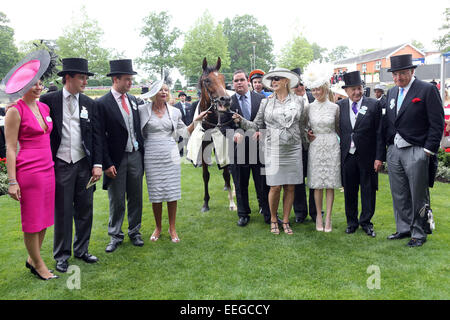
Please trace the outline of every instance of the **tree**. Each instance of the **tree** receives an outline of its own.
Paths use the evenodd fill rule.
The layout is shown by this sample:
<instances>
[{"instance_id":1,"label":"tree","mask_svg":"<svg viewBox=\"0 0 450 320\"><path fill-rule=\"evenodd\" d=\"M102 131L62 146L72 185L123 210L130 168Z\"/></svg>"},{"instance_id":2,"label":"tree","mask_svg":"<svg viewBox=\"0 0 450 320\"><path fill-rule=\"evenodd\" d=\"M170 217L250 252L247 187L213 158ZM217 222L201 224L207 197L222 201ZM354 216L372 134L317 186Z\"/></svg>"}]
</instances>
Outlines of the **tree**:
<instances>
[{"instance_id":1,"label":"tree","mask_svg":"<svg viewBox=\"0 0 450 320\"><path fill-rule=\"evenodd\" d=\"M327 49L321 47L316 43L315 42L311 44L311 48L313 49L313 61L317 60L321 61L324 60L326 61L325 53L327 52Z\"/></svg>"},{"instance_id":2,"label":"tree","mask_svg":"<svg viewBox=\"0 0 450 320\"><path fill-rule=\"evenodd\" d=\"M169 15L166 11L163 11L158 13L152 12L146 17L144 19L144 25L141 29L140 36L147 39L146 46L142 53L142 57L137 59L137 61L146 71L159 73L162 79L165 70L169 70L177 65L177 55L179 55L180 51L176 46L176 41L182 32L178 28L169 29L171 17Z\"/></svg>"},{"instance_id":3,"label":"tree","mask_svg":"<svg viewBox=\"0 0 450 320\"><path fill-rule=\"evenodd\" d=\"M178 58L180 63L180 71L187 79L191 79L192 77L199 78L202 72L202 60L206 57L210 65L215 65L219 56L222 61L222 68L225 70L230 67L230 55L228 49L228 41L223 33L223 29L221 24L216 25L213 18L207 10L202 16L197 20L193 28L190 29L185 35L185 43Z\"/></svg>"},{"instance_id":4,"label":"tree","mask_svg":"<svg viewBox=\"0 0 450 320\"><path fill-rule=\"evenodd\" d=\"M302 69L314 59L314 51L312 47L304 37L301 35L293 38L282 50L280 59L278 65L285 68L292 69L299 67Z\"/></svg>"},{"instance_id":5,"label":"tree","mask_svg":"<svg viewBox=\"0 0 450 320\"><path fill-rule=\"evenodd\" d=\"M411 42L412 46L413 46L420 50L424 50L425 48L425 47L422 42L416 40L412 40Z\"/></svg>"},{"instance_id":6,"label":"tree","mask_svg":"<svg viewBox=\"0 0 450 320\"><path fill-rule=\"evenodd\" d=\"M14 43L14 29L8 26L9 20L6 15L2 12L0 12L0 74L0 79L2 79L15 64L20 60L19 57L17 48Z\"/></svg>"},{"instance_id":7,"label":"tree","mask_svg":"<svg viewBox=\"0 0 450 320\"><path fill-rule=\"evenodd\" d=\"M182 84L180 80L178 79L177 79L174 85L174 90L177 91L182 90Z\"/></svg>"},{"instance_id":8,"label":"tree","mask_svg":"<svg viewBox=\"0 0 450 320\"><path fill-rule=\"evenodd\" d=\"M88 17L85 7L81 7L80 14L81 20L77 21L73 18L71 23L64 28L63 35L56 40L57 48L57 53L61 58L78 57L87 59L89 64L89 71L95 74L95 78L103 78L109 71L109 60L116 59L122 55L112 49L102 48L100 45L104 32L100 27L98 21Z\"/></svg>"},{"instance_id":9,"label":"tree","mask_svg":"<svg viewBox=\"0 0 450 320\"><path fill-rule=\"evenodd\" d=\"M444 11L445 21L443 25L439 30L445 31L443 35L437 39L433 40L433 41L438 47L439 51L443 52L447 52L450 51L450 8L446 8L445 13Z\"/></svg>"},{"instance_id":10,"label":"tree","mask_svg":"<svg viewBox=\"0 0 450 320\"><path fill-rule=\"evenodd\" d=\"M228 46L230 53L231 62L229 71L233 72L238 69L243 69L250 72L253 67L267 71L274 65L273 44L272 38L269 34L268 29L265 25L259 25L256 18L251 15L245 15L241 16L236 16L231 20L226 18L223 23L224 34L228 39ZM253 49L255 49L255 58L253 55ZM253 66L252 59L254 58L255 62Z\"/></svg>"},{"instance_id":11,"label":"tree","mask_svg":"<svg viewBox=\"0 0 450 320\"><path fill-rule=\"evenodd\" d=\"M331 50L331 51L328 56L329 61L333 62L345 59L354 54L353 53L347 46L345 46L341 45Z\"/></svg>"}]
</instances>

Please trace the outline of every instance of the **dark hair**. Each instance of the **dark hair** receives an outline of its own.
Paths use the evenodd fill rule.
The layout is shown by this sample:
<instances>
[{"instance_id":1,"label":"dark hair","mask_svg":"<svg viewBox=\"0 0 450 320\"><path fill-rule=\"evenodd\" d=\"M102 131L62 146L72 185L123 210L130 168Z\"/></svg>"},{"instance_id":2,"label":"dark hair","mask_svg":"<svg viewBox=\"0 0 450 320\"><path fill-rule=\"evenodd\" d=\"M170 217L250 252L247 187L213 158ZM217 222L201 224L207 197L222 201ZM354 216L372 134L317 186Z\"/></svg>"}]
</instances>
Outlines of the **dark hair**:
<instances>
[{"instance_id":1,"label":"dark hair","mask_svg":"<svg viewBox=\"0 0 450 320\"><path fill-rule=\"evenodd\" d=\"M71 72L67 72L69 73L65 73L62 77L62 82L64 86L66 83L66 75L68 75L72 78L74 78L76 74L77 73Z\"/></svg>"},{"instance_id":2,"label":"dark hair","mask_svg":"<svg viewBox=\"0 0 450 320\"><path fill-rule=\"evenodd\" d=\"M117 75L112 75L111 78L113 84L114 82L114 77L118 78L120 80L122 76L121 74L115 74Z\"/></svg>"},{"instance_id":3,"label":"dark hair","mask_svg":"<svg viewBox=\"0 0 450 320\"><path fill-rule=\"evenodd\" d=\"M244 73L245 76L248 81L248 74L243 69L239 69L235 71L234 71L233 75L233 79L235 75L240 73Z\"/></svg>"}]
</instances>

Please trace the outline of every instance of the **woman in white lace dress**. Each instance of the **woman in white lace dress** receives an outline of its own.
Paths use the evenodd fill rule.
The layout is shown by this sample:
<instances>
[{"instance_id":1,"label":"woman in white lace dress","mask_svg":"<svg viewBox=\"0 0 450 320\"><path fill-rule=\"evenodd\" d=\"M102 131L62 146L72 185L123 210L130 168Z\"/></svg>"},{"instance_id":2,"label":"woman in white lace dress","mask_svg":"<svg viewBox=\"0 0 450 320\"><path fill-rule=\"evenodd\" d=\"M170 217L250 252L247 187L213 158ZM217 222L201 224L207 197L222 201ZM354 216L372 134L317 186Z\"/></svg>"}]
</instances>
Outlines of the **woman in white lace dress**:
<instances>
[{"instance_id":1,"label":"woman in white lace dress","mask_svg":"<svg viewBox=\"0 0 450 320\"><path fill-rule=\"evenodd\" d=\"M308 83L316 100L312 103L306 111L307 121L310 127L308 134L310 141L308 157L309 158L307 171L308 181L308 187L315 190L314 194L317 213L316 224L316 231L332 232L332 226L331 218L334 199L334 189L341 188L340 155L340 147L338 138L339 126L339 109L338 105L332 102L333 100L328 81L329 77L323 77L323 81L316 81ZM322 210L323 192L326 188L326 219L324 228L321 212ZM307 76L308 69L305 73Z\"/></svg>"}]
</instances>

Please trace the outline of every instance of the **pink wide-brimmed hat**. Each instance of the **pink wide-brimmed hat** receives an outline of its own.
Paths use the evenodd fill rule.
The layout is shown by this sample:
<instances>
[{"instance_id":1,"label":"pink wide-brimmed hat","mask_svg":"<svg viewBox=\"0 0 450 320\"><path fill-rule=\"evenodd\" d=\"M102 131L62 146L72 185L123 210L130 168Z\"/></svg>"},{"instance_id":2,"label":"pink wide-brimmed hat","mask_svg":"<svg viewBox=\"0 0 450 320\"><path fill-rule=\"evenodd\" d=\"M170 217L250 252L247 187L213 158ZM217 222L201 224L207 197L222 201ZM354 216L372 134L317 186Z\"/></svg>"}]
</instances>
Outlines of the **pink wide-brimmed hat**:
<instances>
[{"instance_id":1,"label":"pink wide-brimmed hat","mask_svg":"<svg viewBox=\"0 0 450 320\"><path fill-rule=\"evenodd\" d=\"M12 68L3 79L0 85L0 102L7 103L15 101L22 96L46 73L51 61L51 57L48 51L44 50L40 50L31 53L28 55Z\"/></svg>"}]
</instances>

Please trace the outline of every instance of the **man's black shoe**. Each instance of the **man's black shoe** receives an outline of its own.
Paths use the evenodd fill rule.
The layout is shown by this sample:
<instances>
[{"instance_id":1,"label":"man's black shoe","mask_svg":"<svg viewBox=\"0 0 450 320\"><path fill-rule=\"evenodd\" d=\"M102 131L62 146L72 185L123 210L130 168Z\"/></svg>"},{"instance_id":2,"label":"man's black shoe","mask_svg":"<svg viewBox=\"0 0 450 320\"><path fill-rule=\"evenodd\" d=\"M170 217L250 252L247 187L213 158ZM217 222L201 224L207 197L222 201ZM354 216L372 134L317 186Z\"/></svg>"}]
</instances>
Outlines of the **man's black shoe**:
<instances>
[{"instance_id":1,"label":"man's black shoe","mask_svg":"<svg viewBox=\"0 0 450 320\"><path fill-rule=\"evenodd\" d=\"M98 258L97 257L92 255L88 253L86 253L81 256L75 256L75 258L80 259L86 262L87 263L94 263L98 262Z\"/></svg>"},{"instance_id":2,"label":"man's black shoe","mask_svg":"<svg viewBox=\"0 0 450 320\"><path fill-rule=\"evenodd\" d=\"M69 264L68 264L67 260L62 260L64 261L57 261L56 266L56 270L63 273L67 272Z\"/></svg>"},{"instance_id":3,"label":"man's black shoe","mask_svg":"<svg viewBox=\"0 0 450 320\"><path fill-rule=\"evenodd\" d=\"M250 217L248 216L244 217L240 217L237 224L239 224L237 225L243 227L247 225L250 219Z\"/></svg>"},{"instance_id":4,"label":"man's black shoe","mask_svg":"<svg viewBox=\"0 0 450 320\"><path fill-rule=\"evenodd\" d=\"M296 217L295 220L296 223L303 223L305 220L305 218L301 217Z\"/></svg>"},{"instance_id":5,"label":"man's black shoe","mask_svg":"<svg viewBox=\"0 0 450 320\"><path fill-rule=\"evenodd\" d=\"M348 226L345 231L345 233L350 234L354 233L357 229L357 227Z\"/></svg>"},{"instance_id":6,"label":"man's black shoe","mask_svg":"<svg viewBox=\"0 0 450 320\"><path fill-rule=\"evenodd\" d=\"M141 235L136 235L136 236L130 239L133 245L136 246L142 247L144 245L144 241L142 239Z\"/></svg>"},{"instance_id":7,"label":"man's black shoe","mask_svg":"<svg viewBox=\"0 0 450 320\"><path fill-rule=\"evenodd\" d=\"M411 236L411 233L410 232L402 233L397 232L387 237L388 240L394 240L406 238Z\"/></svg>"},{"instance_id":8,"label":"man's black shoe","mask_svg":"<svg viewBox=\"0 0 450 320\"><path fill-rule=\"evenodd\" d=\"M368 226L366 227L362 227L363 231L369 236L372 237L376 237L376 234L372 226Z\"/></svg>"},{"instance_id":9,"label":"man's black shoe","mask_svg":"<svg viewBox=\"0 0 450 320\"><path fill-rule=\"evenodd\" d=\"M407 244L407 246L412 247L418 247L423 245L426 241L426 239L421 239L411 238L411 239Z\"/></svg>"},{"instance_id":10,"label":"man's black shoe","mask_svg":"<svg viewBox=\"0 0 450 320\"><path fill-rule=\"evenodd\" d=\"M111 241L107 246L105 250L108 253L110 253L116 250L117 248L121 243L122 242L115 241Z\"/></svg>"}]
</instances>

